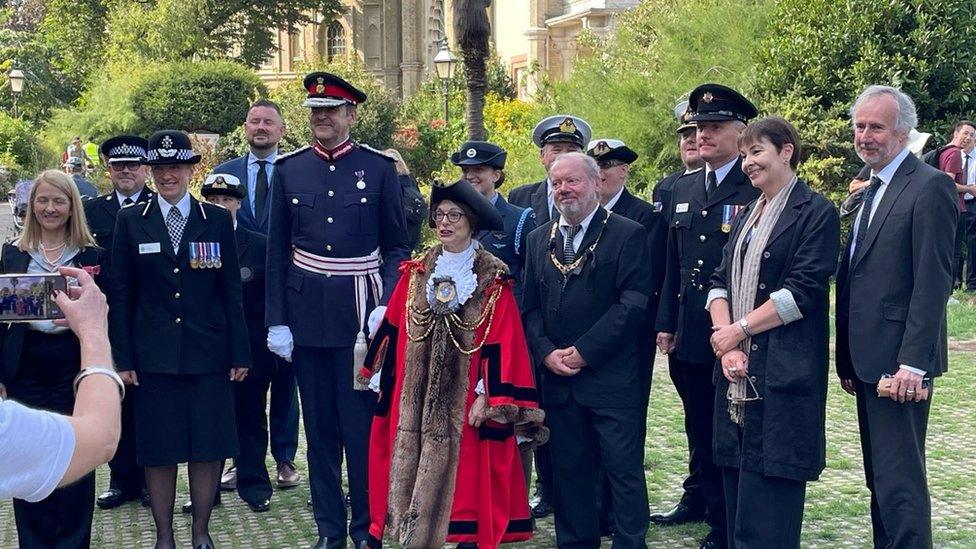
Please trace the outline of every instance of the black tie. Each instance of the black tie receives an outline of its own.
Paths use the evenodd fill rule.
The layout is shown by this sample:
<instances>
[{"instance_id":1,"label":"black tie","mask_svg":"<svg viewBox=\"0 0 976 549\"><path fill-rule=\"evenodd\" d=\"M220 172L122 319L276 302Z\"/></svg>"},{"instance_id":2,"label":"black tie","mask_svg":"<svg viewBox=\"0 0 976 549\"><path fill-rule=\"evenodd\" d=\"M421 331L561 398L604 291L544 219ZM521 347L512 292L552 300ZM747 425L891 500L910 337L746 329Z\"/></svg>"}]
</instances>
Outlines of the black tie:
<instances>
[{"instance_id":1,"label":"black tie","mask_svg":"<svg viewBox=\"0 0 976 549\"><path fill-rule=\"evenodd\" d=\"M968 172L969 156L964 151L963 155L962 174L963 175L961 183L965 185L969 183L968 176Z\"/></svg>"},{"instance_id":2,"label":"black tie","mask_svg":"<svg viewBox=\"0 0 976 549\"><path fill-rule=\"evenodd\" d=\"M255 200L255 218L259 224L263 220L263 216L268 189L268 182L267 173L265 167L268 162L265 160L257 160L258 170L256 179Z\"/></svg>"},{"instance_id":3,"label":"black tie","mask_svg":"<svg viewBox=\"0 0 976 549\"><path fill-rule=\"evenodd\" d=\"M122 205L124 207L130 206L134 203L131 197L126 197L123 202Z\"/></svg>"},{"instance_id":4,"label":"black tie","mask_svg":"<svg viewBox=\"0 0 976 549\"><path fill-rule=\"evenodd\" d=\"M861 213L858 222L856 239L855 239L853 252L855 255L865 239L867 233L870 225L872 205L878 190L882 184L882 180L876 176L870 178L870 183L865 193L864 198L861 204Z\"/></svg>"},{"instance_id":5,"label":"black tie","mask_svg":"<svg viewBox=\"0 0 976 549\"><path fill-rule=\"evenodd\" d=\"M563 264L571 264L576 258L576 253L574 249L573 242L577 233L581 230L581 225L574 225L570 226L566 226L566 234L563 253Z\"/></svg>"},{"instance_id":6,"label":"black tie","mask_svg":"<svg viewBox=\"0 0 976 549\"><path fill-rule=\"evenodd\" d=\"M716 174L713 170L707 173L706 192L706 197L710 197L717 188L718 184Z\"/></svg>"}]
</instances>

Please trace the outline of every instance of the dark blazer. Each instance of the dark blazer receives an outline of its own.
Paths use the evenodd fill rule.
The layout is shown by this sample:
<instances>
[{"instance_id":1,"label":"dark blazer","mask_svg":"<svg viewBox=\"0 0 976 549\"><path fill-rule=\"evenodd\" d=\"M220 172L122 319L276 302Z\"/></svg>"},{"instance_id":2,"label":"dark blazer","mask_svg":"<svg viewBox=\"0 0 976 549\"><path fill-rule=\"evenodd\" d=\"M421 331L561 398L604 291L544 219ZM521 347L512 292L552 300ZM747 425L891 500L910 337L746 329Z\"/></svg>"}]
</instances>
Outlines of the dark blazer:
<instances>
[{"instance_id":1,"label":"dark blazer","mask_svg":"<svg viewBox=\"0 0 976 549\"><path fill-rule=\"evenodd\" d=\"M663 211L630 193L628 189L624 188L621 195L612 208L613 213L623 216L640 224L645 228L647 239L647 258L650 268L651 291L643 335L653 334L656 315L664 278L667 247L667 238L668 226Z\"/></svg>"},{"instance_id":2,"label":"dark blazer","mask_svg":"<svg viewBox=\"0 0 976 549\"><path fill-rule=\"evenodd\" d=\"M898 168L882 196L864 239L851 261L850 254L853 239L848 238L838 271L836 301L837 339L836 344L838 376L843 379L858 378L865 383L876 384L883 374L894 374L902 364L926 371L929 376L940 376L947 368L946 303L952 288L952 264L958 208L955 187L947 175L909 154Z\"/></svg>"},{"instance_id":3,"label":"dark blazer","mask_svg":"<svg viewBox=\"0 0 976 549\"><path fill-rule=\"evenodd\" d=\"M535 213L537 226L543 225L552 220L550 215L551 213L548 203L547 192L548 179L541 180L543 181L523 185L511 190L508 197L510 203L523 208L531 208Z\"/></svg>"},{"instance_id":4,"label":"dark blazer","mask_svg":"<svg viewBox=\"0 0 976 549\"><path fill-rule=\"evenodd\" d=\"M657 331L677 334L675 355L677 359L698 364L713 364L715 358L709 340L711 333L711 320L705 308L710 276L722 259L722 251L731 229L731 219L724 219L726 207L745 206L757 198L759 193L741 170L737 161L711 197L706 198L705 185L705 169L680 177L674 182L669 227L666 267L656 325ZM728 224L723 231L723 220Z\"/></svg>"},{"instance_id":5,"label":"dark blazer","mask_svg":"<svg viewBox=\"0 0 976 549\"><path fill-rule=\"evenodd\" d=\"M687 175L690 176L703 169L699 168L688 173L684 170L672 173L662 179L655 184L652 193L652 198L655 208L663 213L666 220L669 221L674 209L673 206L673 196L674 188L678 180ZM695 180L689 177L683 180L686 182Z\"/></svg>"},{"instance_id":6,"label":"dark blazer","mask_svg":"<svg viewBox=\"0 0 976 549\"><path fill-rule=\"evenodd\" d=\"M132 370L166 374L206 374L224 372L234 367L249 367L251 362L243 310L240 271L233 226L229 212L221 207L191 199L190 211L178 250L174 252L157 198L140 207L126 208L118 213L112 257L112 278L116 288L115 307L119 310L109 320L118 371ZM219 243L222 265L218 268L191 267L188 249L191 242Z\"/></svg>"},{"instance_id":7,"label":"dark blazer","mask_svg":"<svg viewBox=\"0 0 976 549\"><path fill-rule=\"evenodd\" d=\"M267 329L264 324L265 314L265 282L267 237L259 233L246 229L239 222L235 232L236 246L241 274L244 316L249 337L252 366L251 375L269 375L275 370L276 358L267 347Z\"/></svg>"},{"instance_id":8,"label":"dark blazer","mask_svg":"<svg viewBox=\"0 0 976 549\"><path fill-rule=\"evenodd\" d=\"M84 202L84 209L88 226L99 247L103 249L109 257L112 249L115 224L118 212L122 209L114 189L110 192L100 196L95 199ZM144 203L156 194L145 186L140 193L134 198L135 204Z\"/></svg>"},{"instance_id":9,"label":"dark blazer","mask_svg":"<svg viewBox=\"0 0 976 549\"><path fill-rule=\"evenodd\" d=\"M0 323L0 361L0 384L5 379L13 379L20 361L27 324L23 323ZM86 247L79 251L71 263L78 268L91 267L94 280L101 286L105 275L105 252L99 247ZM29 254L20 250L15 244L5 243L0 254L0 273L6 274L19 273L26 273L31 258Z\"/></svg>"},{"instance_id":10,"label":"dark blazer","mask_svg":"<svg viewBox=\"0 0 976 549\"><path fill-rule=\"evenodd\" d=\"M642 226L622 216L613 214L600 207L587 228L580 249L581 254L599 237L597 247L582 265L578 274L570 274L566 282L549 258L552 244L556 250L563 250L563 235L557 230L554 244L550 240L551 230L556 221L539 227L529 235L522 308L527 340L535 362L539 367L544 403L556 406L571 397L584 406L619 408L639 406L641 399L640 368L637 352L637 335L644 317L650 289L649 263L646 257L646 235ZM556 376L543 365L544 358L554 349L575 346L588 364L579 373L570 377Z\"/></svg>"},{"instance_id":11,"label":"dark blazer","mask_svg":"<svg viewBox=\"0 0 976 549\"><path fill-rule=\"evenodd\" d=\"M246 229L266 235L268 231L271 195L270 188L267 194L262 219L257 221L255 212L251 205L250 197L246 196L249 191L248 182L247 164L248 154L227 161L214 168L213 173L225 173L236 176L241 182L245 195L240 208L237 213L238 223ZM272 183L272 178L269 178L269 188ZM272 175L275 169L272 168Z\"/></svg>"},{"instance_id":12,"label":"dark blazer","mask_svg":"<svg viewBox=\"0 0 976 549\"><path fill-rule=\"evenodd\" d=\"M802 481L815 480L825 467L825 412L829 363L829 282L836 269L836 259L840 246L840 224L837 210L829 200L814 192L803 181L798 181L763 251L754 308L764 304L773 292L786 288L791 294L803 318L752 337L748 367L763 401L745 404L759 412L746 414L746 425L742 430L728 418L726 393L729 384L722 373L720 361L716 360L713 378L715 385L714 459L717 465ZM722 262L711 278L711 287L729 290L730 304L733 291L729 288L734 243L744 229L745 221L755 205L755 201L738 215L723 253Z\"/></svg>"},{"instance_id":13,"label":"dark blazer","mask_svg":"<svg viewBox=\"0 0 976 549\"><path fill-rule=\"evenodd\" d=\"M528 235L536 227L535 216L531 209L518 207L508 203L499 192L495 203L495 207L501 215L504 226L504 231L493 231L481 230L474 236L491 254L500 259L508 266L510 275L514 277L515 283L514 293L517 301L521 302L522 273Z\"/></svg>"}]
</instances>

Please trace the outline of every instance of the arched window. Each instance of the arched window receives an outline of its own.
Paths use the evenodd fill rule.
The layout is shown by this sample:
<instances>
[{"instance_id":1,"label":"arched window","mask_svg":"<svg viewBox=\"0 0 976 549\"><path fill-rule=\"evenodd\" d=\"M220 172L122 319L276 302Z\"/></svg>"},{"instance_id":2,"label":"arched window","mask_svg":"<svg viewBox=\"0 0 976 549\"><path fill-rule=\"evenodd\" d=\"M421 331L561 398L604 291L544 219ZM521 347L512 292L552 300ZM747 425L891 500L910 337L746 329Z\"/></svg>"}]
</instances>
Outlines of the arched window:
<instances>
[{"instance_id":1,"label":"arched window","mask_svg":"<svg viewBox=\"0 0 976 549\"><path fill-rule=\"evenodd\" d=\"M327 35L327 59L331 61L344 56L346 47L344 28L339 21L334 21L328 26Z\"/></svg>"}]
</instances>

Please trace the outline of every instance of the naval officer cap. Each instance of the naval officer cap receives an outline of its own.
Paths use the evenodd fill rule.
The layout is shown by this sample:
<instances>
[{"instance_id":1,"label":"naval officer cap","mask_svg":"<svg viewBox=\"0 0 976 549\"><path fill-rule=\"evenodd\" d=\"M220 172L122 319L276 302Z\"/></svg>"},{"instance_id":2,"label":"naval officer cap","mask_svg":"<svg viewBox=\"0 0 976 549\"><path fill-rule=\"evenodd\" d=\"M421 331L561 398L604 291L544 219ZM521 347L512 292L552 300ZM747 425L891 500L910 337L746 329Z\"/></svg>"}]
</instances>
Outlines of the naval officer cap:
<instances>
[{"instance_id":1,"label":"naval officer cap","mask_svg":"<svg viewBox=\"0 0 976 549\"><path fill-rule=\"evenodd\" d=\"M728 87L718 84L710 83L699 86L692 91L689 100L689 107L695 114L689 119L696 122L737 120L745 123L759 114L756 107L747 99L738 92Z\"/></svg>"},{"instance_id":2,"label":"naval officer cap","mask_svg":"<svg viewBox=\"0 0 976 549\"><path fill-rule=\"evenodd\" d=\"M592 131L590 125L584 120L576 116L562 114L548 117L544 119L536 125L533 131L532 138L535 145L541 149L546 144L563 142L574 143L582 150L592 137Z\"/></svg>"},{"instance_id":3,"label":"naval officer cap","mask_svg":"<svg viewBox=\"0 0 976 549\"><path fill-rule=\"evenodd\" d=\"M498 231L504 230L504 224L501 215L494 205L486 198L468 181L461 179L453 182L443 183L436 181L432 184L430 207L431 215L429 222L430 227L436 227L433 214L438 204L445 199L460 205L467 215L473 215L474 219L469 219L473 233L481 230Z\"/></svg>"},{"instance_id":4,"label":"naval officer cap","mask_svg":"<svg viewBox=\"0 0 976 549\"><path fill-rule=\"evenodd\" d=\"M627 146L623 141L615 139L600 139L596 140L592 140L587 147L587 154L592 157L598 162L617 160L629 164L633 163L637 159L639 155Z\"/></svg>"},{"instance_id":5,"label":"naval officer cap","mask_svg":"<svg viewBox=\"0 0 976 549\"><path fill-rule=\"evenodd\" d=\"M146 160L148 145L148 141L144 138L132 135L120 135L109 138L102 143L99 150L102 156L106 158L108 163L125 162L141 162Z\"/></svg>"},{"instance_id":6,"label":"naval officer cap","mask_svg":"<svg viewBox=\"0 0 976 549\"><path fill-rule=\"evenodd\" d=\"M681 134L686 130L698 128L696 122L692 119L695 113L691 109L687 100L683 100L676 104L674 110L674 114L679 124L675 132Z\"/></svg>"},{"instance_id":7,"label":"naval officer cap","mask_svg":"<svg viewBox=\"0 0 976 549\"><path fill-rule=\"evenodd\" d=\"M367 99L367 95L339 76L325 72L314 72L307 75L304 79L303 84L308 96L302 105L309 108L330 108L348 104L353 105L364 103Z\"/></svg>"},{"instance_id":8,"label":"naval officer cap","mask_svg":"<svg viewBox=\"0 0 976 549\"><path fill-rule=\"evenodd\" d=\"M240 179L234 175L222 173L215 173L208 176L204 182L201 189L201 195L207 197L217 195L229 196L240 199L244 198L243 188Z\"/></svg>"},{"instance_id":9,"label":"naval officer cap","mask_svg":"<svg viewBox=\"0 0 976 549\"><path fill-rule=\"evenodd\" d=\"M148 140L148 147L145 164L151 165L196 164L201 160L200 155L194 153L191 142L187 134L178 130L161 130L152 134Z\"/></svg>"},{"instance_id":10,"label":"naval officer cap","mask_svg":"<svg viewBox=\"0 0 976 549\"><path fill-rule=\"evenodd\" d=\"M498 169L504 169L507 156L507 152L501 147L492 143L483 141L467 141L461 145L460 150L451 154L451 162L457 166L479 166L483 165Z\"/></svg>"}]
</instances>

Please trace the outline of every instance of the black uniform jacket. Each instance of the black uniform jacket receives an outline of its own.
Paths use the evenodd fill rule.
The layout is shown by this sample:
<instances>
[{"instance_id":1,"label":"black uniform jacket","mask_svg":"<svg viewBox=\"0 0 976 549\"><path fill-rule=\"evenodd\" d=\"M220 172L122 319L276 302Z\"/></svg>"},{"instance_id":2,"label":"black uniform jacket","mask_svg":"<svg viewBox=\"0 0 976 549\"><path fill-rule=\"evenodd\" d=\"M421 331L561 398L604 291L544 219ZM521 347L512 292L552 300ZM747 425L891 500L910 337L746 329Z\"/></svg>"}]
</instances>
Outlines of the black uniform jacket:
<instances>
[{"instance_id":1,"label":"black uniform jacket","mask_svg":"<svg viewBox=\"0 0 976 549\"><path fill-rule=\"evenodd\" d=\"M641 333L641 337L647 337L651 340L649 345L654 345L653 339L655 319L664 278L665 268L668 226L663 212L652 205L630 193L625 187L612 209L613 213L617 214L637 222L645 228L647 239L647 252L646 259L649 263L650 268L651 292L644 327Z\"/></svg>"},{"instance_id":2,"label":"black uniform jacket","mask_svg":"<svg viewBox=\"0 0 976 549\"><path fill-rule=\"evenodd\" d=\"M84 208L88 226L99 247L103 248L110 257L113 245L114 230L118 213L122 209L114 189L108 193L84 202ZM156 194L145 186L140 193L133 198L136 204L144 204Z\"/></svg>"},{"instance_id":3,"label":"black uniform jacket","mask_svg":"<svg viewBox=\"0 0 976 549\"><path fill-rule=\"evenodd\" d=\"M588 254L578 272L565 279L552 262L550 250L559 256L564 244L561 231L557 230L554 243L550 239L551 229L558 219L538 228L530 234L523 293L523 316L528 343L540 375L544 403L557 406L572 396L579 404L595 407L639 407L641 390L636 338L644 318L650 287L649 263L646 258L646 236L643 227L637 223L599 207L587 229L578 253ZM588 365L571 377L558 376L543 365L543 359L554 350L575 346ZM598 238L599 242L592 253L586 251Z\"/></svg>"},{"instance_id":4,"label":"black uniform jacket","mask_svg":"<svg viewBox=\"0 0 976 549\"><path fill-rule=\"evenodd\" d=\"M502 218L504 226L504 231L492 231L484 230L478 231L476 238L487 251L504 262L508 266L510 274L516 281L514 291L517 301L521 302L522 274L528 236L536 226L534 213L531 209L519 207L508 203L501 194L497 194L495 206Z\"/></svg>"},{"instance_id":5,"label":"black uniform jacket","mask_svg":"<svg viewBox=\"0 0 976 549\"><path fill-rule=\"evenodd\" d=\"M652 193L655 209L661 211L668 222L674 210L672 201L675 186L678 180L685 177L683 180L684 184L688 184L695 179L685 175L690 176L701 170L700 168L687 173L683 170L670 174L656 183Z\"/></svg>"},{"instance_id":6,"label":"black uniform jacket","mask_svg":"<svg viewBox=\"0 0 976 549\"><path fill-rule=\"evenodd\" d=\"M523 185L511 190L508 197L510 203L523 208L530 208L535 212L537 226L543 225L552 220L547 196L548 186L548 179L541 180L543 181Z\"/></svg>"},{"instance_id":7,"label":"black uniform jacket","mask_svg":"<svg viewBox=\"0 0 976 549\"><path fill-rule=\"evenodd\" d=\"M677 334L676 358L688 362L711 365L715 359L709 340L711 333L711 320L705 308L710 276L721 261L723 248L728 238L732 220L729 214L735 210L735 206L745 206L757 198L759 193L741 171L740 163L736 162L710 198L706 199L705 184L705 169L678 178L674 184L669 225L668 246L665 276L657 318L657 331Z\"/></svg>"},{"instance_id":8,"label":"black uniform jacket","mask_svg":"<svg viewBox=\"0 0 976 549\"><path fill-rule=\"evenodd\" d=\"M0 365L0 384L5 379L11 379L15 375L20 361L24 338L28 325L24 323L0 323L0 343L2 347L0 354L2 361ZM90 271L97 284L102 285L105 277L105 252L99 247L86 247L78 252L72 262L75 267L80 268L90 267ZM3 274L26 273L31 258L29 254L20 250L15 244L5 243L0 254L0 270Z\"/></svg>"},{"instance_id":9,"label":"black uniform jacket","mask_svg":"<svg viewBox=\"0 0 976 549\"><path fill-rule=\"evenodd\" d=\"M946 175L909 154L898 168L879 202L865 237L851 261L852 231L842 256L837 278L836 309L837 330L836 353L838 375L843 379L858 378L866 383L876 383L882 375L896 373L901 364L927 371L928 376L940 376L947 368L946 302L952 287L952 263L957 216L957 197L953 183Z\"/></svg>"},{"instance_id":10,"label":"black uniform jacket","mask_svg":"<svg viewBox=\"0 0 976 549\"><path fill-rule=\"evenodd\" d=\"M235 234L241 277L244 315L249 337L252 365L250 375L270 375L276 367L276 358L267 347L267 329L264 324L265 314L265 281L267 238L262 234L245 228L238 223Z\"/></svg>"},{"instance_id":11,"label":"black uniform jacket","mask_svg":"<svg viewBox=\"0 0 976 549\"><path fill-rule=\"evenodd\" d=\"M113 306L119 311L110 318L110 326L118 369L165 374L207 374L227 371L234 367L249 367L251 362L242 304L241 278L233 226L229 212L221 207L191 199L190 210L178 251L174 252L158 201L155 197L140 207L127 208L119 212L112 255L113 283L117 286ZM217 267L190 266L189 243L219 243L221 266Z\"/></svg>"},{"instance_id":12,"label":"black uniform jacket","mask_svg":"<svg viewBox=\"0 0 976 549\"><path fill-rule=\"evenodd\" d=\"M716 387L714 450L716 464L727 467L741 467L752 472L803 481L816 479L825 466L825 411L829 365L829 281L836 269L836 259L840 246L840 221L834 204L798 181L763 250L754 308L764 304L776 290L788 289L803 318L751 337L748 369L763 400L747 403L741 453L739 429L729 418L727 407L728 382L722 374L720 361L716 360L713 377ZM730 304L734 290L730 288L733 247L754 204L737 216L721 264L711 278L712 287L729 290Z\"/></svg>"}]
</instances>

